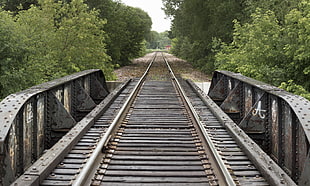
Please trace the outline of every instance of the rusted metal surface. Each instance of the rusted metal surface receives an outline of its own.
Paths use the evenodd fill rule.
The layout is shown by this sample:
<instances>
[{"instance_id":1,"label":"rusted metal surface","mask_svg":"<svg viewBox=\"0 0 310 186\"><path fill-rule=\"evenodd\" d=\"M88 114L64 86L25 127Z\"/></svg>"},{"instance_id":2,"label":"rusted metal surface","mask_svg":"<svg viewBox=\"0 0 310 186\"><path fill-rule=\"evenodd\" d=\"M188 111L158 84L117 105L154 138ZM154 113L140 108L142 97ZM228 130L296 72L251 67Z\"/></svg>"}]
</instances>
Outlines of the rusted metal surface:
<instances>
[{"instance_id":1,"label":"rusted metal surface","mask_svg":"<svg viewBox=\"0 0 310 186\"><path fill-rule=\"evenodd\" d=\"M238 74L226 71L216 71L213 76L212 84L209 92L209 96L216 101L218 105L222 107L224 111L230 111L225 108L236 107L236 102L233 100L242 100L237 104L241 111L240 118L234 118L234 121L239 121L238 125L259 144L272 159L297 183L306 183L305 171L309 171L305 165L309 160L310 121L310 102L304 98L294 95L276 87L267 84ZM219 101L218 96L213 96L219 90L228 90L223 99ZM236 84L241 83L240 86L234 87L240 90L234 90L229 91L230 81ZM239 98L231 99L235 97Z\"/></svg>"},{"instance_id":2,"label":"rusted metal surface","mask_svg":"<svg viewBox=\"0 0 310 186\"><path fill-rule=\"evenodd\" d=\"M42 183L44 179L60 179L59 171L65 173L64 179L74 179L75 175L74 173L78 173L83 164L86 157L92 152L93 146L95 146L96 142L109 125L109 121L113 118L122 104L135 83L130 81L130 80L121 84L112 92L99 104L85 117L78 123L50 149L46 151L44 155L31 166L27 170L24 174L17 179L12 185L18 186L33 185L40 185L35 182ZM28 178L27 182L24 181ZM65 184L64 180L62 183Z\"/></svg>"},{"instance_id":3,"label":"rusted metal surface","mask_svg":"<svg viewBox=\"0 0 310 186\"><path fill-rule=\"evenodd\" d=\"M188 83L199 95L199 96L203 101L205 103L205 107L207 107L227 130L227 133L229 133L229 136L233 138L242 150L243 153L247 155L247 156L261 173L262 173L264 178L267 179L270 185L296 185L296 184L283 169L270 158L248 135L235 123L233 121L218 105L216 105L210 97L204 94L204 92L197 87L192 81L188 81ZM256 184L254 183L260 179L254 180L248 180L244 177L240 179L245 185L249 185ZM240 160L236 162L235 159L231 159L228 163L232 162L233 167L236 164L240 165L244 164ZM237 173L241 169L237 168ZM196 106L201 109L201 106ZM210 119L207 116L206 119ZM260 185L259 183L255 183L258 185Z\"/></svg>"},{"instance_id":4,"label":"rusted metal surface","mask_svg":"<svg viewBox=\"0 0 310 186\"><path fill-rule=\"evenodd\" d=\"M82 118L95 107L97 102L103 99L109 93L106 86L104 76L101 70L88 70L35 86L21 92L10 95L0 102L0 185L7 185L14 180L17 176L21 174L42 154L44 150L50 147Z\"/></svg>"}]
</instances>

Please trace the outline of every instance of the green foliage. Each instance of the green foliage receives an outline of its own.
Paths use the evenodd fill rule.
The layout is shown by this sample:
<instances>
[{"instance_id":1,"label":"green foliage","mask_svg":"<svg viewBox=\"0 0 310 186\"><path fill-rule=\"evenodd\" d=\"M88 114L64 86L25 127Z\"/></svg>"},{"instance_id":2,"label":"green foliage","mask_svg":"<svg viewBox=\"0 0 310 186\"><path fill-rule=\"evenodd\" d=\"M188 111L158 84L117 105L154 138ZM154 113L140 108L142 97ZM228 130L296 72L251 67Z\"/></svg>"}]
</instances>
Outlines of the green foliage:
<instances>
[{"instance_id":1,"label":"green foliage","mask_svg":"<svg viewBox=\"0 0 310 186\"><path fill-rule=\"evenodd\" d=\"M69 3L59 2L56 3L52 0L41 0L39 6L31 6L29 10L20 11L16 17L12 17L5 11L1 11L1 19L0 26L2 38L0 44L3 53L1 61L1 97L21 89L62 76L83 70L93 68L100 68L104 70L107 79L111 79L114 77L113 72L113 66L108 62L110 58L106 53L106 45L104 41L106 37L103 28L106 22L98 17L98 12L93 10L89 10L88 6L81 0L73 0Z\"/></svg>"},{"instance_id":2,"label":"green foliage","mask_svg":"<svg viewBox=\"0 0 310 186\"><path fill-rule=\"evenodd\" d=\"M216 62L215 64L218 69L224 69L241 73L247 76L255 78L270 83L279 85L285 77L285 73L281 66L286 58L283 52L283 42L281 39L283 31L281 27L278 23L273 12L269 11L263 13L258 9L256 13L252 15L253 23L247 23L241 26L241 25L238 21L234 21L235 23L233 41L230 45L223 44L216 55Z\"/></svg>"},{"instance_id":3,"label":"green foliage","mask_svg":"<svg viewBox=\"0 0 310 186\"><path fill-rule=\"evenodd\" d=\"M301 90L302 86L304 91L310 91L310 49L309 45L310 37L310 2L306 0L253 0L235 1L213 0L204 1L202 0L163 0L166 14L173 18L172 33L171 35L175 37L172 41L173 45L172 52L178 56L190 61L196 66L206 71L211 71L213 68L226 70L243 73L241 74L278 86L285 86L287 90L302 94L306 94L295 90Z\"/></svg>"},{"instance_id":4,"label":"green foliage","mask_svg":"<svg viewBox=\"0 0 310 186\"><path fill-rule=\"evenodd\" d=\"M281 24L284 22L284 19L287 13L292 9L297 7L300 0L246 0L243 2L243 6L245 7L243 11L247 18L248 18L249 18L251 14L255 13L256 9L259 8L264 11L270 10L275 13L276 18L278 19ZM249 19L246 19L246 20L247 21Z\"/></svg>"},{"instance_id":5,"label":"green foliage","mask_svg":"<svg viewBox=\"0 0 310 186\"><path fill-rule=\"evenodd\" d=\"M214 71L213 64L214 53L212 51L212 40L216 37L226 42L231 42L233 26L232 19L242 17L240 3L235 1L213 0L208 1L202 0L187 0L183 1L175 0L163 0L166 14L173 18L172 33L171 35L177 38L174 43L172 52L176 55L192 62L194 66L204 69L204 71L210 72Z\"/></svg>"},{"instance_id":6,"label":"green foliage","mask_svg":"<svg viewBox=\"0 0 310 186\"><path fill-rule=\"evenodd\" d=\"M122 66L129 64L133 58L140 56L144 51L145 40L149 34L151 27L152 23L151 19L146 12L140 9L127 6L117 1L109 0L87 0L86 2L91 8L95 8L100 10L99 16L103 19L107 19L107 23L104 29L108 36L107 41L107 52L110 57L111 56L113 64L118 64Z\"/></svg>"},{"instance_id":7,"label":"green foliage","mask_svg":"<svg viewBox=\"0 0 310 186\"><path fill-rule=\"evenodd\" d=\"M41 6L39 7L34 6L26 11L19 12L17 22L21 27L21 34L24 33L27 39L25 42L30 52L28 59L29 65L34 72L41 71L44 79L45 78L49 79L91 68L98 68L105 69L108 77L112 75L107 72L112 70L110 64L106 63L110 58L104 53L106 52L104 41L105 35L102 29L105 22L97 17L98 13L95 11L88 11L87 5L81 0L73 0L69 3L64 3L60 2L56 3L52 0L40 1Z\"/></svg>"},{"instance_id":8,"label":"green foliage","mask_svg":"<svg viewBox=\"0 0 310 186\"><path fill-rule=\"evenodd\" d=\"M291 92L297 95L299 95L309 100L310 100L310 92L306 91L301 85L298 85L293 82L293 80L289 80L288 82L282 82L280 86L280 88L284 89L289 92Z\"/></svg>"},{"instance_id":9,"label":"green foliage","mask_svg":"<svg viewBox=\"0 0 310 186\"><path fill-rule=\"evenodd\" d=\"M87 69L95 68L99 68L103 70L107 79L114 79L113 68L122 65L128 64L132 58L142 55L146 49L146 44L145 39L151 28L151 18L145 12L140 9L127 6L118 1L108 0L87 0L85 4L83 0L66 0L62 1L46 0L0 0L0 4L7 10L12 11L14 15L10 15L9 11L0 10L0 95L0 99L9 94L39 83ZM110 61L113 60L114 66Z\"/></svg>"},{"instance_id":10,"label":"green foliage","mask_svg":"<svg viewBox=\"0 0 310 186\"><path fill-rule=\"evenodd\" d=\"M146 39L147 43L147 48L150 49L165 49L165 46L170 45L171 45L171 39L169 37L169 33L168 31L160 33L159 33L155 31L151 31L148 35Z\"/></svg>"},{"instance_id":11,"label":"green foliage","mask_svg":"<svg viewBox=\"0 0 310 186\"><path fill-rule=\"evenodd\" d=\"M31 5L36 4L39 2L36 0L0 0L0 6L3 7L4 10L9 10L7 11L15 12L15 13L21 10L25 10L29 9Z\"/></svg>"},{"instance_id":12,"label":"green foliage","mask_svg":"<svg viewBox=\"0 0 310 186\"><path fill-rule=\"evenodd\" d=\"M297 7L286 14L284 20L280 21L274 12L257 9L255 13L251 15L251 22L243 24L235 20L235 25L233 41L229 44L223 43L219 48L218 41L214 43L216 52L216 67L220 69L224 69L232 71L239 72L243 74L269 83L278 86L280 85L288 90L299 94L308 95L302 91L310 91L309 77L310 61L309 37L310 33L310 3L307 1L301 1Z\"/></svg>"},{"instance_id":13,"label":"green foliage","mask_svg":"<svg viewBox=\"0 0 310 186\"><path fill-rule=\"evenodd\" d=\"M25 67L26 69L27 65L23 62L26 55L26 48L23 42L23 37L18 34L18 26L11 15L7 12L3 11L0 11L0 36L1 34L0 41L0 98L2 98L9 94L9 93L17 91L24 87L26 83L27 83L23 77L26 73Z\"/></svg>"}]
</instances>

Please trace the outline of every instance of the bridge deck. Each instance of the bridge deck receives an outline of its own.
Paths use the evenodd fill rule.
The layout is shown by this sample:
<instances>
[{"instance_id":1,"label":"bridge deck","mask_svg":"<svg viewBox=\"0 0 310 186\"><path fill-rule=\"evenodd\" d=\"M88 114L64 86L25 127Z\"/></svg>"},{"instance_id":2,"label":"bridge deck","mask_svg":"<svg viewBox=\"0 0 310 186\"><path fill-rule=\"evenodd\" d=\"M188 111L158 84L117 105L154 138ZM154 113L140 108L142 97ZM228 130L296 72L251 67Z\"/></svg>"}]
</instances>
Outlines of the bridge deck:
<instances>
[{"instance_id":1,"label":"bridge deck","mask_svg":"<svg viewBox=\"0 0 310 186\"><path fill-rule=\"evenodd\" d=\"M171 75L171 69L163 70L164 56L158 56L153 59L154 63L144 78L131 80L122 84L109 94L106 87L98 77L102 75L91 75L81 80L73 80L72 84L64 83L59 86L57 82L43 91L36 89L30 90L35 97L25 101L23 109L13 121L5 141L0 143L10 145L2 147L1 154L6 159L1 161L2 169L9 166L12 175L6 175L1 171L5 183L11 183L18 175L22 174L12 185L75 185L82 175L86 178L84 183L88 185L221 185L229 183L229 178L237 185L274 185L283 184L294 185L299 177L303 178L303 183L307 180L304 176L307 168L302 172L301 161L305 161L308 151L307 132L303 133L302 128L298 127L296 132L286 127L299 118L294 115L294 110L285 105L280 107L289 115L284 116L280 115L281 119L274 120L274 113L267 115L268 99L272 100L271 109L278 109L274 102L280 100L273 95L269 97L262 91L241 83L240 79L236 80L220 75L213 80L209 93L215 102L193 83ZM278 122L291 132L283 139L286 144L291 143L297 155L287 150L288 154L279 155L284 163L274 162L279 157L269 156L245 133L253 127L264 125L267 131L269 120L273 125ZM267 144L263 137L270 131L251 133L253 139L263 147ZM95 159L90 172L84 173L98 148L100 157ZM244 94L251 95L253 90L253 95L250 108L240 108L243 102L247 103L248 99ZM53 143L53 136L61 139L57 143L41 155L45 147ZM298 170L289 169L295 167L294 160L298 163ZM225 174L225 170L230 175L228 179ZM31 133L40 135L31 137ZM139 82L142 88L137 89ZM72 99L67 98L72 93ZM43 131L36 131L39 127ZM295 134L297 140L292 139ZM45 136L45 141L40 140ZM3 163L10 160L9 164ZM20 126L26 126L23 130ZM238 127L244 127L245 131ZM246 91L240 90L245 87ZM297 145L304 147L300 149ZM225 114L223 110L230 115ZM242 112L246 113L245 117Z\"/></svg>"}]
</instances>

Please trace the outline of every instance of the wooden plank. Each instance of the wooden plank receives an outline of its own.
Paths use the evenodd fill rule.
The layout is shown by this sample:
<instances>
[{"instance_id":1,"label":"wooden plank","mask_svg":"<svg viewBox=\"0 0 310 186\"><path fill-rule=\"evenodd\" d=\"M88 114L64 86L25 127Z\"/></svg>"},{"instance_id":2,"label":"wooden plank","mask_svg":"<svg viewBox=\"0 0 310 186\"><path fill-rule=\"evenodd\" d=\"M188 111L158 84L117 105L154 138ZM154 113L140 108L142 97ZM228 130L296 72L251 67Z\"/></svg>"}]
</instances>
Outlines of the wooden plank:
<instances>
[{"instance_id":1,"label":"wooden plank","mask_svg":"<svg viewBox=\"0 0 310 186\"><path fill-rule=\"evenodd\" d=\"M182 161L169 160L163 161L150 161L134 160L136 161L130 160L119 160L113 159L108 163L111 165L164 165L162 166L167 165L175 166L178 165L192 165L192 166L196 165L200 165L203 163L199 160L195 160L191 161L186 160Z\"/></svg>"},{"instance_id":2,"label":"wooden plank","mask_svg":"<svg viewBox=\"0 0 310 186\"><path fill-rule=\"evenodd\" d=\"M203 171L204 169L202 165L181 165L177 166L173 165L151 165L153 166L147 165L109 165L108 169L111 170L125 170L129 171L134 170L141 170L139 171L145 170L164 171L176 171L180 170L185 171Z\"/></svg>"},{"instance_id":3,"label":"wooden plank","mask_svg":"<svg viewBox=\"0 0 310 186\"><path fill-rule=\"evenodd\" d=\"M124 184L125 183L140 183L138 184L145 183L170 183L205 183L207 186L208 181L207 177L190 177L192 178L186 177L146 177L148 176L140 177L128 177L120 176L122 177L110 176L105 176L102 184L104 185L104 182L119 182Z\"/></svg>"},{"instance_id":4,"label":"wooden plank","mask_svg":"<svg viewBox=\"0 0 310 186\"><path fill-rule=\"evenodd\" d=\"M137 160L154 161L167 161L171 160L178 161L195 160L200 160L199 156L184 156L186 157L178 156L143 156L135 155L137 156L131 155L133 156L119 155L114 155L112 158L112 159L117 160Z\"/></svg>"}]
</instances>

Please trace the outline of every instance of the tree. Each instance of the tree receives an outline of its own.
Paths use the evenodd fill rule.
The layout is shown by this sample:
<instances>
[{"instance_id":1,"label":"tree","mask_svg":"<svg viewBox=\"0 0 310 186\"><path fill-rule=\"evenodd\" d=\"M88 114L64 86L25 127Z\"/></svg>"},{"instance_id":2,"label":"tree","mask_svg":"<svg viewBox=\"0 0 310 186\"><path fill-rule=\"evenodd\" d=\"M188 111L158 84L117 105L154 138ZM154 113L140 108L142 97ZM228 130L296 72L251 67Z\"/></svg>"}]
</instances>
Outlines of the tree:
<instances>
[{"instance_id":1,"label":"tree","mask_svg":"<svg viewBox=\"0 0 310 186\"><path fill-rule=\"evenodd\" d=\"M195 65L208 72L213 71L213 58L212 45L211 45L213 38L217 37L226 42L230 42L232 39L232 35L233 25L232 20L237 17L242 17L241 12L242 7L238 1L211 0L207 1L201 0L186 0L182 1L178 0L164 0L165 10L166 14L173 18L172 24L172 29L173 35L175 35L177 39L173 46L174 50L180 52L175 54L191 62ZM190 52L187 51L190 47Z\"/></svg>"},{"instance_id":2,"label":"tree","mask_svg":"<svg viewBox=\"0 0 310 186\"><path fill-rule=\"evenodd\" d=\"M169 37L169 32L167 31L159 33L155 31L151 31L149 35L148 35L146 39L147 43L147 48L150 49L166 49L164 48L168 45L171 45L171 39Z\"/></svg>"},{"instance_id":3,"label":"tree","mask_svg":"<svg viewBox=\"0 0 310 186\"><path fill-rule=\"evenodd\" d=\"M55 2L52 0L40 0L40 6L31 6L31 9L20 11L16 17L11 16L5 11L1 11L0 31L4 33L0 45L4 54L1 61L1 70L4 69L3 74L1 71L1 97L5 96L10 93L26 88L33 85L79 71L92 68L101 68L105 73L106 79L113 79L113 65L109 62L110 58L106 53L106 45L104 41L106 37L103 28L106 22L98 17L98 12L94 10L89 10L88 6L81 0L73 0L69 3L61 2Z\"/></svg>"},{"instance_id":4,"label":"tree","mask_svg":"<svg viewBox=\"0 0 310 186\"><path fill-rule=\"evenodd\" d=\"M24 64L24 60L27 52L23 42L23 36L18 34L18 26L11 15L5 11L0 11L0 36L1 34L0 41L0 99L4 97L10 93L15 92L19 90L24 87L26 83L27 83L23 77L27 75L27 71L24 69L28 66Z\"/></svg>"},{"instance_id":5,"label":"tree","mask_svg":"<svg viewBox=\"0 0 310 186\"><path fill-rule=\"evenodd\" d=\"M15 12L15 13L21 10L26 10L30 8L30 6L34 4L37 5L38 1L36 0L0 0L0 6L3 7L4 10L9 10L7 11Z\"/></svg>"},{"instance_id":6,"label":"tree","mask_svg":"<svg viewBox=\"0 0 310 186\"><path fill-rule=\"evenodd\" d=\"M29 69L40 74L43 81L52 79L64 75L91 68L100 68L106 71L106 76L111 76L111 65L106 62L110 59L105 53L105 44L103 43L105 36L103 29L105 22L98 18L98 12L94 11L89 11L87 5L81 0L73 0L69 3L59 2L56 3L52 0L41 0L40 7L32 6L29 10L19 12L17 22L21 27L20 34L24 34L26 39L25 43L30 53L28 57Z\"/></svg>"},{"instance_id":7,"label":"tree","mask_svg":"<svg viewBox=\"0 0 310 186\"><path fill-rule=\"evenodd\" d=\"M273 11L266 11L259 9L252 15L251 22L243 24L235 20L234 38L232 43L227 44L223 43L216 56L216 64L218 68L239 72L256 79L264 81L277 86L281 85L281 87L298 94L306 95L305 91L310 91L309 77L310 79L310 66L309 62L310 58L309 40L310 28L309 29L310 21L310 3L307 1L301 1L298 5L298 7L293 9L284 16L284 20L280 20Z\"/></svg>"},{"instance_id":8,"label":"tree","mask_svg":"<svg viewBox=\"0 0 310 186\"><path fill-rule=\"evenodd\" d=\"M145 44L144 41L149 33L151 28L152 23L151 19L146 12L140 9L127 6L118 1L106 0L87 0L86 3L91 7L100 10L99 16L103 19L107 20L107 24L104 29L108 36L107 43L107 52L111 57L113 63L123 66L129 64L133 58L140 56L142 49Z\"/></svg>"}]
</instances>

